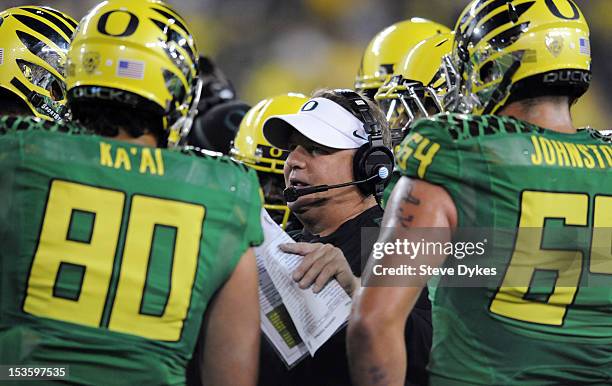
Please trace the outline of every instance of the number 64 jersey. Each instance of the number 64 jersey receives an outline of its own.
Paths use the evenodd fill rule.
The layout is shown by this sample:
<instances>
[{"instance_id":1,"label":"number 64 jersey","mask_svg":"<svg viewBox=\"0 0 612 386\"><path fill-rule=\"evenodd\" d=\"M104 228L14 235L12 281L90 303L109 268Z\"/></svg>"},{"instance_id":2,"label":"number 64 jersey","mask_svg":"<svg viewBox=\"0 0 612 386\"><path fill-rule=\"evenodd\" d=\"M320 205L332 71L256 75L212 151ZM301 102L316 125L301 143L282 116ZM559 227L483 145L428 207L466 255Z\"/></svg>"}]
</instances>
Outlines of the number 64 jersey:
<instances>
[{"instance_id":1,"label":"number 64 jersey","mask_svg":"<svg viewBox=\"0 0 612 386\"><path fill-rule=\"evenodd\" d=\"M612 143L593 130L580 130L574 134L565 134L543 129L509 117L443 114L417 122L397 153L397 167L403 175L424 180L443 187L453 199L457 210L459 228L509 229L513 231L499 244L508 246L500 256L496 256L498 277L484 285L462 288L445 287L443 277L435 289L432 312L434 331L430 368L432 385L475 385L609 384L612 379Z\"/></svg>"},{"instance_id":2,"label":"number 64 jersey","mask_svg":"<svg viewBox=\"0 0 612 386\"><path fill-rule=\"evenodd\" d=\"M255 173L226 158L198 157L78 133L78 127L56 125L31 118L0 117L0 234L2 245L0 252L0 364L37 364L41 365L62 364L70 366L68 381L79 384L132 385L185 384L185 366L193 351L207 304L232 273L242 254L251 246L261 243L263 236L260 224L261 201Z\"/></svg>"}]
</instances>

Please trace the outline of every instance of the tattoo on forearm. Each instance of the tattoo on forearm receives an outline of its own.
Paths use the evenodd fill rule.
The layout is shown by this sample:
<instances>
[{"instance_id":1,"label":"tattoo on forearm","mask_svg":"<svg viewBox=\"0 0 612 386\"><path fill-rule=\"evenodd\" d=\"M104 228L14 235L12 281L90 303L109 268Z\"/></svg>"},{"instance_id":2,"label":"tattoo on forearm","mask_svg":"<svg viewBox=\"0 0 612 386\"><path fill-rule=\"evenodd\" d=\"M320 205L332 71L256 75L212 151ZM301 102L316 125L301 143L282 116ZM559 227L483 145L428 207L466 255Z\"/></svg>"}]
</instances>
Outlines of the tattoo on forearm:
<instances>
[{"instance_id":1,"label":"tattoo on forearm","mask_svg":"<svg viewBox=\"0 0 612 386\"><path fill-rule=\"evenodd\" d=\"M411 193L412 189L412 186L410 186L410 188L402 197L402 202L411 204L416 205L420 205L420 200L412 195Z\"/></svg>"},{"instance_id":2,"label":"tattoo on forearm","mask_svg":"<svg viewBox=\"0 0 612 386\"><path fill-rule=\"evenodd\" d=\"M397 212L397 217L402 227L406 228L411 226L414 216L409 214L405 214L405 205L420 205L420 200L412 195L413 184L411 180L406 189L403 193L401 197L401 201L399 209Z\"/></svg>"},{"instance_id":3,"label":"tattoo on forearm","mask_svg":"<svg viewBox=\"0 0 612 386\"><path fill-rule=\"evenodd\" d=\"M377 366L373 366L368 369L368 376L371 384L378 386L385 386L389 385L387 378L386 372L382 369Z\"/></svg>"},{"instance_id":4,"label":"tattoo on forearm","mask_svg":"<svg viewBox=\"0 0 612 386\"><path fill-rule=\"evenodd\" d=\"M402 202L404 203L416 205L420 205L420 200L412 195L412 191L414 187L414 181L412 180L408 180L407 186L403 193L401 197Z\"/></svg>"},{"instance_id":5,"label":"tattoo on forearm","mask_svg":"<svg viewBox=\"0 0 612 386\"><path fill-rule=\"evenodd\" d=\"M404 209L405 208L401 207L399 209L398 218L402 227L406 228L411 226L412 220L413 222L414 216L412 215L407 215L407 217L404 213Z\"/></svg>"}]
</instances>

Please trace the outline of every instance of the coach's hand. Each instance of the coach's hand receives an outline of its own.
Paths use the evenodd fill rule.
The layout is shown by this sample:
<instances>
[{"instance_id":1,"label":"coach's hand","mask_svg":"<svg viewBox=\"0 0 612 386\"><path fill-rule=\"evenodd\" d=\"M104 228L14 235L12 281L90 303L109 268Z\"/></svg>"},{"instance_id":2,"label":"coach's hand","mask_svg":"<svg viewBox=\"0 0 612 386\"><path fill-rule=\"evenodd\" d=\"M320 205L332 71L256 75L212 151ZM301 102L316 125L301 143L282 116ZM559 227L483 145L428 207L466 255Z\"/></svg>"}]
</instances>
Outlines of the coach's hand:
<instances>
[{"instance_id":1,"label":"coach's hand","mask_svg":"<svg viewBox=\"0 0 612 386\"><path fill-rule=\"evenodd\" d=\"M355 290L359 285L359 278L355 277L352 272L347 260L340 249L330 244L297 242L297 243L280 244L280 249L285 252L296 254L303 256L303 260L293 273L292 278L299 283L300 288L305 289L313 285L313 292L318 293L332 278L336 279L349 296L352 296Z\"/></svg>"}]
</instances>

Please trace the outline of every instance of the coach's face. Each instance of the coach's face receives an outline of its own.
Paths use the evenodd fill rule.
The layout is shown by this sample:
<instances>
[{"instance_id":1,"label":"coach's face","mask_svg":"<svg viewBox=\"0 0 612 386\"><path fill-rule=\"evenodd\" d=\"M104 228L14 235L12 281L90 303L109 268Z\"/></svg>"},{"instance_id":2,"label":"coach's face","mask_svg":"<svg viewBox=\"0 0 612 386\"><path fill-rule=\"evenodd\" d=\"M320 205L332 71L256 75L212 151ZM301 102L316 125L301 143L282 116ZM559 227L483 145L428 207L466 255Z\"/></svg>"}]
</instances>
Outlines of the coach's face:
<instances>
[{"instance_id":1,"label":"coach's face","mask_svg":"<svg viewBox=\"0 0 612 386\"><path fill-rule=\"evenodd\" d=\"M284 170L285 186L300 188L324 184L330 185L353 181L353 157L356 152L354 149L344 150L333 149L314 142L295 130L289 140L290 153L285 163ZM299 215L311 209L324 206L348 193L354 193L359 189L353 186L336 189L304 196L287 205L293 212Z\"/></svg>"}]
</instances>

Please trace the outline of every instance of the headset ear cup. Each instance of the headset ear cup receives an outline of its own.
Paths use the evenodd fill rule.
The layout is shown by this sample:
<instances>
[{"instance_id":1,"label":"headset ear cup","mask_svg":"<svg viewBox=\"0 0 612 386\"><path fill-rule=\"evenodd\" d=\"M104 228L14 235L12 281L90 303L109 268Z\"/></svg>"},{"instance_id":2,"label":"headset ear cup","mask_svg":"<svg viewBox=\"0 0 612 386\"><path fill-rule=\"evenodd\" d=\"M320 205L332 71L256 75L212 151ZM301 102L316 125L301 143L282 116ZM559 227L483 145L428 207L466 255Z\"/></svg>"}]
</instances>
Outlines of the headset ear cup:
<instances>
[{"instance_id":1,"label":"headset ear cup","mask_svg":"<svg viewBox=\"0 0 612 386\"><path fill-rule=\"evenodd\" d=\"M394 160L392 151L384 146L378 146L372 147L368 144L363 144L357 151L353 159L353 167L354 179L357 181L364 180L377 173L379 167L383 166L387 168L390 176L394 166ZM364 195L376 194L383 190L388 178L384 181L376 180L374 182L359 184L358 187Z\"/></svg>"},{"instance_id":2,"label":"headset ear cup","mask_svg":"<svg viewBox=\"0 0 612 386\"><path fill-rule=\"evenodd\" d=\"M371 148L369 143L363 145L357 149L353 159L353 176L355 181L367 179L365 163L368 155ZM361 184L357 185L361 192L365 195L369 195L373 193L373 188L372 184L366 183Z\"/></svg>"},{"instance_id":3,"label":"headset ear cup","mask_svg":"<svg viewBox=\"0 0 612 386\"><path fill-rule=\"evenodd\" d=\"M366 160L366 170L369 175L376 173L378 173L378 169L381 167L385 167L388 172L388 177L381 181L380 180L375 184L382 184L383 188L390 179L392 172L394 168L394 156L392 150L384 146L379 146L372 148Z\"/></svg>"}]
</instances>

